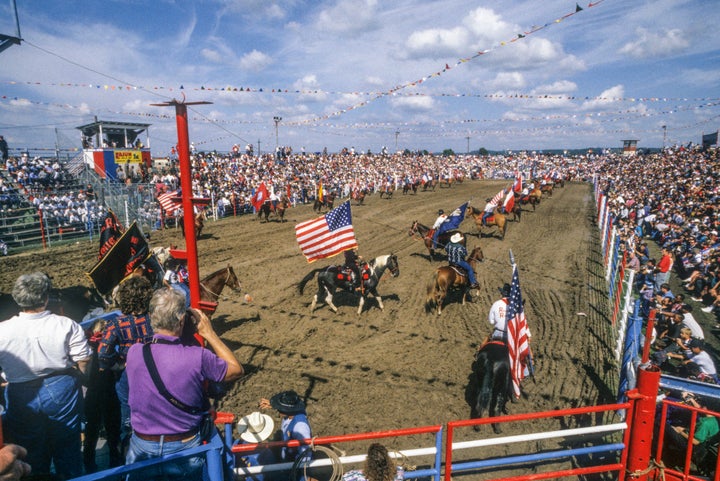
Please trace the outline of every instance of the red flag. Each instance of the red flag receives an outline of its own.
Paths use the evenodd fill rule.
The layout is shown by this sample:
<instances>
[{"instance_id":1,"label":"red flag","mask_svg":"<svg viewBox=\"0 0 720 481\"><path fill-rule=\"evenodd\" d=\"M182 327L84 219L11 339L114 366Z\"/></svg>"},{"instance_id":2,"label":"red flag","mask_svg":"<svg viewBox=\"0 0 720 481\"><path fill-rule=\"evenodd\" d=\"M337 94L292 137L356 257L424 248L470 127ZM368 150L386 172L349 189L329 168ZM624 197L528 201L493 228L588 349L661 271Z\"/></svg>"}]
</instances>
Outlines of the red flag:
<instances>
[{"instance_id":1,"label":"red flag","mask_svg":"<svg viewBox=\"0 0 720 481\"><path fill-rule=\"evenodd\" d=\"M252 197L251 202L255 210L255 211L259 211L265 201L269 200L270 195L267 188L263 181L260 185Z\"/></svg>"},{"instance_id":2,"label":"red flag","mask_svg":"<svg viewBox=\"0 0 720 481\"><path fill-rule=\"evenodd\" d=\"M296 238L303 253L309 262L333 256L358 245L355 238L351 217L350 202L346 201L339 206L321 217L301 223L295 226Z\"/></svg>"},{"instance_id":3,"label":"red flag","mask_svg":"<svg viewBox=\"0 0 720 481\"><path fill-rule=\"evenodd\" d=\"M514 193L512 189L507 193L503 202L503 209L505 213L507 213L511 212L514 206L515 193Z\"/></svg>"},{"instance_id":4,"label":"red flag","mask_svg":"<svg viewBox=\"0 0 720 481\"><path fill-rule=\"evenodd\" d=\"M519 193L522 191L522 176L519 170L516 174L515 180L512 189L514 192Z\"/></svg>"},{"instance_id":5,"label":"red flag","mask_svg":"<svg viewBox=\"0 0 720 481\"><path fill-rule=\"evenodd\" d=\"M508 347L513 392L516 398L520 398L520 383L524 377L524 368L528 361L528 357L530 353L529 340L529 332L526 318L524 312L524 307L519 282L517 266L513 264L513 274L509 299L509 303L506 312Z\"/></svg>"},{"instance_id":6,"label":"red flag","mask_svg":"<svg viewBox=\"0 0 720 481\"><path fill-rule=\"evenodd\" d=\"M169 191L158 196L157 199L165 213L166 216L172 216L176 211L182 207L182 203L179 199L178 201L179 191Z\"/></svg>"}]
</instances>

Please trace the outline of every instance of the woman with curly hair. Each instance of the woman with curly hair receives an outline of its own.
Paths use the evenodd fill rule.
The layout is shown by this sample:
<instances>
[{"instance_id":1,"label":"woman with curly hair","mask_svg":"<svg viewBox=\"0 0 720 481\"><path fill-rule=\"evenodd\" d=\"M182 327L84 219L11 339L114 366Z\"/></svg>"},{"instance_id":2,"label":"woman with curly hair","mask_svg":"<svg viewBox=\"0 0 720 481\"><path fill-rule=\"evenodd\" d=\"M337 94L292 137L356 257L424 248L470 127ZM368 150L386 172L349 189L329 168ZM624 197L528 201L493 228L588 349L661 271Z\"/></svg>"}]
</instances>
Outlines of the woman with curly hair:
<instances>
[{"instance_id":1,"label":"woman with curly hair","mask_svg":"<svg viewBox=\"0 0 720 481\"><path fill-rule=\"evenodd\" d=\"M122 315L109 320L102 338L98 347L99 370L111 370L115 372L116 380L115 386L120 406L121 427L120 442L121 451L126 448L132 431L130 424L130 409L128 403L129 388L125 365L127 353L132 345L138 343L149 343L152 339L153 333L148 312L153 291L150 281L140 276L132 276L119 285L115 299Z\"/></svg>"},{"instance_id":2,"label":"woman with curly hair","mask_svg":"<svg viewBox=\"0 0 720 481\"><path fill-rule=\"evenodd\" d=\"M385 446L378 443L372 443L369 447L365 464L363 470L353 470L344 474L342 480L345 481L402 481L404 478L404 471L401 466L397 466L390 456Z\"/></svg>"}]
</instances>

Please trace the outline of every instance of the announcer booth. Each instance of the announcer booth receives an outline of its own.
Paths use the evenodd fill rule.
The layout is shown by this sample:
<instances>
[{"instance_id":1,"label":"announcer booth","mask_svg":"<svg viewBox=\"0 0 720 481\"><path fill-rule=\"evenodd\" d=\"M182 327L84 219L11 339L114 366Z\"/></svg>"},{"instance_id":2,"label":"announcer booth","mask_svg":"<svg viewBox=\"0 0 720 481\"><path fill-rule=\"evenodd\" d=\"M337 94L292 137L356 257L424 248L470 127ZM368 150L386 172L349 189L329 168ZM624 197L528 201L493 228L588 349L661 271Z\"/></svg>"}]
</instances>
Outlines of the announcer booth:
<instances>
[{"instance_id":1,"label":"announcer booth","mask_svg":"<svg viewBox=\"0 0 720 481\"><path fill-rule=\"evenodd\" d=\"M637 154L637 144L638 140L632 139L627 140L622 140L623 144L622 155L625 156L633 156Z\"/></svg>"},{"instance_id":2,"label":"announcer booth","mask_svg":"<svg viewBox=\"0 0 720 481\"><path fill-rule=\"evenodd\" d=\"M103 121L97 121L76 128L81 131L83 148L84 162L96 172L101 178L111 180L120 180L144 168L147 172L151 165L151 156L148 129L151 124Z\"/></svg>"}]
</instances>

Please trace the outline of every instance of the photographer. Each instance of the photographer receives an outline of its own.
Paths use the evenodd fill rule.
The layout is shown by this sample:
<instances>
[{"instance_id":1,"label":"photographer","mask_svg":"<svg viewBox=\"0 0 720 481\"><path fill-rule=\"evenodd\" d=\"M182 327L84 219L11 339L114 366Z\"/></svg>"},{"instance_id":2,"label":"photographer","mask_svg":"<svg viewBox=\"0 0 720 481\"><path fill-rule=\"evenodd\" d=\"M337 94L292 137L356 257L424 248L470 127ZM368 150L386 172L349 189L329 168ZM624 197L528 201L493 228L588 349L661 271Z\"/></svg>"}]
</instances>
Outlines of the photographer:
<instances>
[{"instance_id":1,"label":"photographer","mask_svg":"<svg viewBox=\"0 0 720 481\"><path fill-rule=\"evenodd\" d=\"M209 402L203 387L206 381L213 382L232 381L240 377L244 371L236 356L219 337L205 314L195 309L186 312L184 294L172 288L163 288L153 293L149 313L154 334L150 344L134 344L128 352L126 370L129 383L129 401L133 431L126 462L131 463L172 453L198 446L205 440L203 427L208 425L212 428L212 420L208 416ZM187 479L202 479L203 457L183 458L174 463L154 466L152 474ZM215 353L198 345L191 346L183 345L180 338L185 322L195 322L198 334L202 336ZM218 436L217 430L210 429L211 436ZM146 479L148 473L144 472L139 475Z\"/></svg>"}]
</instances>

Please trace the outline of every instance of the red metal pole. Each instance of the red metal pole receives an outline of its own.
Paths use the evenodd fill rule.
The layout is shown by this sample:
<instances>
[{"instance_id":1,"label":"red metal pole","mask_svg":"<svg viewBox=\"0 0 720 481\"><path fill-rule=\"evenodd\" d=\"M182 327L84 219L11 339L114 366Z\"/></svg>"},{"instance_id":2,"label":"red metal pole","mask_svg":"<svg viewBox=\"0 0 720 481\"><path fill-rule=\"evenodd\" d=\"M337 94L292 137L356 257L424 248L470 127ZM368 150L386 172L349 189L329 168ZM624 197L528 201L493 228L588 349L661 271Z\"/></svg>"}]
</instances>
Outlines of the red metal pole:
<instances>
[{"instance_id":1,"label":"red metal pole","mask_svg":"<svg viewBox=\"0 0 720 481\"><path fill-rule=\"evenodd\" d=\"M659 387L661 371L657 366L648 365L638 368L637 388L628 393L628 398L635 400L635 407L630 426L631 431L629 444L627 448L629 450L627 467L629 476L636 481L645 481L655 478L650 476L652 472L647 472L651 461L651 452L656 410L656 399Z\"/></svg>"},{"instance_id":2,"label":"red metal pole","mask_svg":"<svg viewBox=\"0 0 720 481\"><path fill-rule=\"evenodd\" d=\"M192 176L190 158L187 112L187 107L185 103L175 103L178 138L178 148L183 211L184 215L184 226L190 294L190 306L196 308L200 308L200 283L196 241L194 223L194 212L192 184Z\"/></svg>"}]
</instances>

